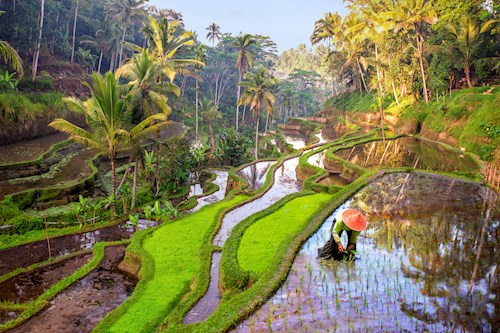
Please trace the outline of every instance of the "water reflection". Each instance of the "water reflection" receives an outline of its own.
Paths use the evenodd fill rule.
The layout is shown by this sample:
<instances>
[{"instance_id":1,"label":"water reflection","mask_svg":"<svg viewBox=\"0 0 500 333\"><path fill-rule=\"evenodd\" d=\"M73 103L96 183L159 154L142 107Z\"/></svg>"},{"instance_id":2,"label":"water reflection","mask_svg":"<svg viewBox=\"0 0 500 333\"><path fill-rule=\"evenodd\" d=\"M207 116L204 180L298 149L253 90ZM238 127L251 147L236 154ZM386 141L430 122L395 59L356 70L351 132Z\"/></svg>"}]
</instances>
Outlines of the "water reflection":
<instances>
[{"instance_id":1,"label":"water reflection","mask_svg":"<svg viewBox=\"0 0 500 333\"><path fill-rule=\"evenodd\" d=\"M264 161L262 162L254 163L237 172L238 176L239 176L246 180L249 186L248 189L252 190L260 188L264 184L266 177L267 172L269 168L275 161Z\"/></svg>"},{"instance_id":2,"label":"water reflection","mask_svg":"<svg viewBox=\"0 0 500 333\"><path fill-rule=\"evenodd\" d=\"M440 145L433 142L411 138L401 138L394 140L377 141L355 146L352 148L340 150L334 154L353 163L369 168L390 167L412 167L416 168L450 172L457 171L462 171L469 172L478 170L478 166L474 160L470 157L448 149Z\"/></svg>"},{"instance_id":3,"label":"water reflection","mask_svg":"<svg viewBox=\"0 0 500 333\"><path fill-rule=\"evenodd\" d=\"M292 145L294 149L298 150L305 147L305 142L306 140L304 136L301 132L297 131L284 131L283 133L286 141L287 143Z\"/></svg>"},{"instance_id":4,"label":"water reflection","mask_svg":"<svg viewBox=\"0 0 500 333\"><path fill-rule=\"evenodd\" d=\"M194 208L189 211L190 213L195 212L199 210L206 205L222 200L224 197L226 192L228 176L228 172L219 170L211 170L210 172L216 174L216 179L212 182L218 186L218 190L213 193L209 195L197 198L197 204Z\"/></svg>"},{"instance_id":5,"label":"water reflection","mask_svg":"<svg viewBox=\"0 0 500 333\"><path fill-rule=\"evenodd\" d=\"M490 189L473 183L420 174L391 174L383 177L360 191L340 208L353 207L367 212L370 224L358 241L359 258L352 263L316 260L317 248L327 240L335 212L325 222L318 232L306 242L296 258L286 282L266 304L234 331L241 332L259 332L324 331L329 330L346 332L357 331L383 332L388 331L442 331L497 332L500 328L498 284L500 202L497 194Z\"/></svg>"}]
</instances>

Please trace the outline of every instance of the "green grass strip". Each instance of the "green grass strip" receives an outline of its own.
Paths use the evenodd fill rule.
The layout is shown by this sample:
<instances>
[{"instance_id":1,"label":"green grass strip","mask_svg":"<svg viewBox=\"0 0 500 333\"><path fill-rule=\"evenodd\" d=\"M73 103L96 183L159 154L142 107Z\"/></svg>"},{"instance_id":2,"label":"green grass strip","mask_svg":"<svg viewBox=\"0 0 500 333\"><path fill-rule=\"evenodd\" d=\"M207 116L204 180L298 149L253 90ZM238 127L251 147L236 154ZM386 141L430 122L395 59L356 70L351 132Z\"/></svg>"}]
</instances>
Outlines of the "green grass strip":
<instances>
[{"instance_id":1,"label":"green grass strip","mask_svg":"<svg viewBox=\"0 0 500 333\"><path fill-rule=\"evenodd\" d=\"M242 237L237 257L242 269L259 273L262 273L268 266L271 260L275 255L278 247L285 239L294 235L308 223L321 207L322 208L333 196L325 193L320 193L312 195L304 196L296 198L288 202L277 211L259 220L248 228Z\"/></svg>"},{"instance_id":2,"label":"green grass strip","mask_svg":"<svg viewBox=\"0 0 500 333\"><path fill-rule=\"evenodd\" d=\"M134 238L132 249L140 253L144 261L140 273L141 279L133 295L120 307L104 319L94 331L98 332L138 332L150 330L159 323L179 301L184 294L190 289L190 284L201 267L200 250L205 244L207 237L211 236L220 217L220 212L224 211L247 199L247 196L240 195L231 199L204 207L200 211L164 225L142 237Z\"/></svg>"}]
</instances>

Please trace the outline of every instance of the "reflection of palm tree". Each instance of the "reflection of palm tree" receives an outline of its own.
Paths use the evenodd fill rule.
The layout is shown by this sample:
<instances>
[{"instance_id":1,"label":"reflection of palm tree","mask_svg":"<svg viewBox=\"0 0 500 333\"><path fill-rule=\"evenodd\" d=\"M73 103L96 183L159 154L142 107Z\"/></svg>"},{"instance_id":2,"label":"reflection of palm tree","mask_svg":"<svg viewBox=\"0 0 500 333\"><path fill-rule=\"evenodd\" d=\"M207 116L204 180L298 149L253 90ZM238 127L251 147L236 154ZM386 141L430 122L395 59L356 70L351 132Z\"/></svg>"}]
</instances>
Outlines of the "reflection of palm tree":
<instances>
[{"instance_id":1,"label":"reflection of palm tree","mask_svg":"<svg viewBox=\"0 0 500 333\"><path fill-rule=\"evenodd\" d=\"M105 77L95 72L92 76L92 86L87 85L91 91L90 100L82 101L74 97L65 98L64 101L71 110L84 114L91 131L86 130L60 118L54 120L49 126L53 127L62 132L69 134L70 138L85 145L96 149L107 154L111 164L111 192L116 198L116 183L115 160L118 149L124 147L132 140L138 140L159 129L167 124L167 116L163 114L157 114L149 117L132 127L131 121L132 113L129 104L129 95L122 99L122 94L112 73L108 72Z\"/></svg>"}]
</instances>

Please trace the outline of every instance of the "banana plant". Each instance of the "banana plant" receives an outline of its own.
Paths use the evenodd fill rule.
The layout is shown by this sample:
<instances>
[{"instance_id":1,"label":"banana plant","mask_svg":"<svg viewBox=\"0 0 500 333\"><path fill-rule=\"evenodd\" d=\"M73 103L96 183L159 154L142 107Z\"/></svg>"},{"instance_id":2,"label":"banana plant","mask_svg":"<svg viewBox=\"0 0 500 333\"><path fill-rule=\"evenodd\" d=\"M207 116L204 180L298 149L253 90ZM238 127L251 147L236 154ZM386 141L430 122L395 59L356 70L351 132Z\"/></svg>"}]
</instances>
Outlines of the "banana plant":
<instances>
[{"instance_id":1,"label":"banana plant","mask_svg":"<svg viewBox=\"0 0 500 333\"><path fill-rule=\"evenodd\" d=\"M90 198L85 198L81 195L79 195L79 205L81 210L83 221L83 225L85 229L87 225L87 214L89 210L90 206Z\"/></svg>"},{"instance_id":2,"label":"banana plant","mask_svg":"<svg viewBox=\"0 0 500 333\"><path fill-rule=\"evenodd\" d=\"M151 221L153 209L154 208L149 205L148 205L143 208L144 215L145 217L148 222L148 226L149 226Z\"/></svg>"},{"instance_id":3,"label":"banana plant","mask_svg":"<svg viewBox=\"0 0 500 333\"><path fill-rule=\"evenodd\" d=\"M133 214L135 215L129 215L129 220L132 225L133 226L135 231L137 231L140 217L139 216L138 214Z\"/></svg>"}]
</instances>

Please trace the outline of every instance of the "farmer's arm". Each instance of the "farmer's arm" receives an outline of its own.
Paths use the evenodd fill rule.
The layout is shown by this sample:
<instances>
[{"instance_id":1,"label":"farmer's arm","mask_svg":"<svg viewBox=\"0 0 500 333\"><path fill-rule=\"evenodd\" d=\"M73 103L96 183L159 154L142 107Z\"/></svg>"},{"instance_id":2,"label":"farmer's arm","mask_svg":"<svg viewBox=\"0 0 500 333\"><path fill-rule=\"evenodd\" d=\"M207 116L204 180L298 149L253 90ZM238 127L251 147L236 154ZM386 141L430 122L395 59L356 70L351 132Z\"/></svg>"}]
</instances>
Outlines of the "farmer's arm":
<instances>
[{"instance_id":1,"label":"farmer's arm","mask_svg":"<svg viewBox=\"0 0 500 333\"><path fill-rule=\"evenodd\" d=\"M340 234L343 229L342 226L342 221L338 220L336 220L333 228L332 229L332 235L334 239L337 244L341 242L340 238Z\"/></svg>"}]
</instances>

